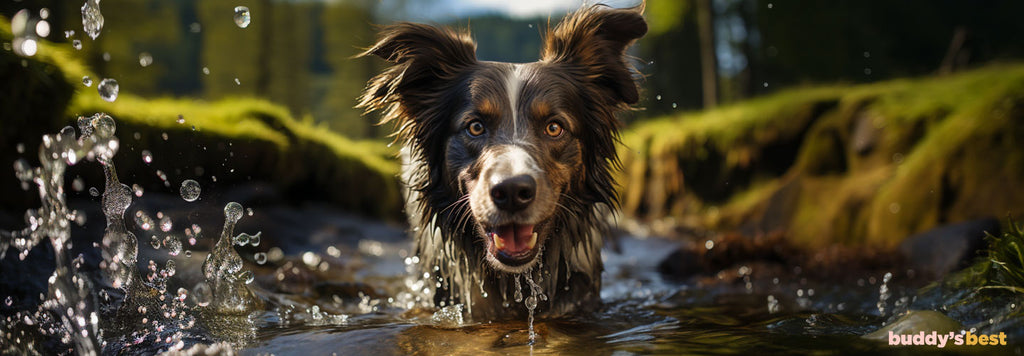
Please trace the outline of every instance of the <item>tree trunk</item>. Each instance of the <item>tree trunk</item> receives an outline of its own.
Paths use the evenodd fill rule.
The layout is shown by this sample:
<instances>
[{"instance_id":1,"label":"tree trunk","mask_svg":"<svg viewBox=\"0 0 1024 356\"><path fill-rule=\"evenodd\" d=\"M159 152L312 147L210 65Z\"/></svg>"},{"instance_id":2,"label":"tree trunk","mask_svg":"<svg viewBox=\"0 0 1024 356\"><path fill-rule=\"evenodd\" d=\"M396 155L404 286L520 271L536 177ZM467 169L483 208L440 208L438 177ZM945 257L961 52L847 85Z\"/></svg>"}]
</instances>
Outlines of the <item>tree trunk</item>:
<instances>
[{"instance_id":1,"label":"tree trunk","mask_svg":"<svg viewBox=\"0 0 1024 356\"><path fill-rule=\"evenodd\" d=\"M697 0L697 21L700 44L703 103L705 109L716 107L718 100L717 75L717 67L715 51L713 18L710 0Z\"/></svg>"}]
</instances>

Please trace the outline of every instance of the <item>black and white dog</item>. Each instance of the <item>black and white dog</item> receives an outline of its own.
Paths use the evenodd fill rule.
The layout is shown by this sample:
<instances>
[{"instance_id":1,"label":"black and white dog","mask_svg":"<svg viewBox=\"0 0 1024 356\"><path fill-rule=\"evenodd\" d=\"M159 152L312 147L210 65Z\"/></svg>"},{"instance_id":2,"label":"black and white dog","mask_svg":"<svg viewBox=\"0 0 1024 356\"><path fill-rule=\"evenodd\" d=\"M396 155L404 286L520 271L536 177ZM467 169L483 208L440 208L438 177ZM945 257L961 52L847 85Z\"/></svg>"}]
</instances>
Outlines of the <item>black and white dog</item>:
<instances>
[{"instance_id":1,"label":"black and white dog","mask_svg":"<svg viewBox=\"0 0 1024 356\"><path fill-rule=\"evenodd\" d=\"M596 308L600 303L602 237L607 234L606 216L617 203L612 170L618 168L616 149L618 122L614 114L639 101L635 72L625 58L626 48L648 31L640 8L615 9L595 4L570 14L546 34L540 61L522 64L477 61L474 43L468 33L414 23L401 23L384 27L378 42L363 54L378 56L394 64L369 82L358 104L368 112L381 110L384 122L393 122L406 155L402 178L407 187L407 212L416 238L415 249L422 275L438 306L462 303L475 319L511 318L522 315L528 310L516 302L526 299L528 308L549 316Z\"/></svg>"}]
</instances>

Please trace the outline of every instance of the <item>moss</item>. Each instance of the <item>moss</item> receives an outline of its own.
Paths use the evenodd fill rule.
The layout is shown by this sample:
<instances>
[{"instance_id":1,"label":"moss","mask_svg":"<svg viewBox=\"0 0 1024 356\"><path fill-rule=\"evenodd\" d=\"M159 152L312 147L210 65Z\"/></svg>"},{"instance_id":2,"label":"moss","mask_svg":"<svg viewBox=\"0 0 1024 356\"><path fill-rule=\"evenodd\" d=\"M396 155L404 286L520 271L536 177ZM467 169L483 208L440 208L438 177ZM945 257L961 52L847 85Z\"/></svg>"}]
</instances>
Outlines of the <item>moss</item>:
<instances>
[{"instance_id":1,"label":"moss","mask_svg":"<svg viewBox=\"0 0 1024 356\"><path fill-rule=\"evenodd\" d=\"M1 136L4 162L17 159L12 148L16 142L31 144L38 141L40 135L74 123L77 117L104 111L116 119L122 146L114 162L130 182L154 189L164 189L164 184L153 172L160 169L174 184L186 178L206 179L208 184L229 186L254 180L269 182L292 201L319 200L375 217L398 217L401 205L397 179L398 165L394 159L395 153L382 142L372 141L356 142L306 120L295 120L283 106L253 98L232 98L211 102L186 98L143 98L133 94L131 88L121 87L117 99L113 103L102 100L95 88L101 79L78 60L70 46L41 41L38 52L34 57L21 59L8 50L0 53L4 63L24 64L7 66L14 74L24 74L28 83L58 82L62 85L30 93L29 98L42 98L44 103L18 103L13 107L24 107L30 112L37 112L37 108L56 108L51 116L23 115L5 123L5 127L22 128L16 137ZM0 37L10 39L9 24L0 18ZM5 205L15 210L26 202L15 196ZM148 150L154 158L150 165L142 161L139 155L142 150ZM95 82L90 88L82 85L82 76L88 76ZM68 100L53 100L62 87ZM33 68L44 68L32 73Z\"/></svg>"},{"instance_id":2,"label":"moss","mask_svg":"<svg viewBox=\"0 0 1024 356\"><path fill-rule=\"evenodd\" d=\"M1016 183L1024 179L1024 146L1019 141L1024 129L1014 122L1024 117L1024 65L1001 64L945 77L896 80L865 85L797 89L711 111L683 113L637 125L623 133L622 201L625 214L641 218L668 216L718 229L787 230L792 240L805 247L836 243L892 247L908 236L940 224L1016 212L1024 206L1011 198L1024 195L1024 189Z\"/></svg>"}]
</instances>

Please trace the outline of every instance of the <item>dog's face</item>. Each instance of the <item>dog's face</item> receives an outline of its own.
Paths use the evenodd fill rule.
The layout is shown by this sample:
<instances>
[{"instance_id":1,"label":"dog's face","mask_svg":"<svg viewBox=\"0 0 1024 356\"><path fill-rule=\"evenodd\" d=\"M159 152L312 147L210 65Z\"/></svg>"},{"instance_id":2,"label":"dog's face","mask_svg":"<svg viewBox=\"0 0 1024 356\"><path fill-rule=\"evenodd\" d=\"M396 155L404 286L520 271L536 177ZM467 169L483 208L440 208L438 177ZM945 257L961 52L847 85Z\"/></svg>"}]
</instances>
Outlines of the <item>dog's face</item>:
<instances>
[{"instance_id":1,"label":"dog's face","mask_svg":"<svg viewBox=\"0 0 1024 356\"><path fill-rule=\"evenodd\" d=\"M482 63L469 75L468 96L465 107L450 123L450 130L445 150L446 180L457 182L459 192L465 192L478 236L482 238L486 251L485 258L497 270L516 272L528 268L533 264L544 241L554 235L552 220L566 191L570 189L574 178L584 174L581 142L575 138L582 125L573 111L574 99L582 95L571 85L559 85L558 68L552 64L536 62L528 64Z\"/></svg>"},{"instance_id":2,"label":"dog's face","mask_svg":"<svg viewBox=\"0 0 1024 356\"><path fill-rule=\"evenodd\" d=\"M546 241L577 232L563 230L564 223L597 203L615 204L610 170L615 161L616 112L638 101L638 91L623 53L628 45L646 32L646 24L637 9L618 10L595 6L574 12L548 33L540 62L518 64L476 61L474 43L464 34L430 26L405 23L386 27L379 42L367 52L397 63L370 82L359 104L368 110L385 110L384 121L396 121L401 136L428 168L414 188L420 191L428 211L447 221L447 232L483 245L483 257L494 269L504 272L521 272L534 266Z\"/></svg>"}]
</instances>

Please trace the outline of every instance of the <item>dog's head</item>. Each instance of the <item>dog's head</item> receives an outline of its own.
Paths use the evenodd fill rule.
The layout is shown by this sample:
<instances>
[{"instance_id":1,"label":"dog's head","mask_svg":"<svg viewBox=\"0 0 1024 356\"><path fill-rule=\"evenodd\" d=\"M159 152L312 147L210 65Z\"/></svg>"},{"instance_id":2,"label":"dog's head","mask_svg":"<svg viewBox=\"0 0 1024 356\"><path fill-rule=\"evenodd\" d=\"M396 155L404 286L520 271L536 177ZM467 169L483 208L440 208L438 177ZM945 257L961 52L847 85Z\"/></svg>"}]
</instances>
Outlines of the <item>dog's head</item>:
<instances>
[{"instance_id":1,"label":"dog's head","mask_svg":"<svg viewBox=\"0 0 1024 356\"><path fill-rule=\"evenodd\" d=\"M617 128L615 113L637 102L639 95L632 69L624 57L626 48L648 29L639 9L614 9L594 5L572 13L546 35L541 61L522 64L477 61L474 43L466 33L419 24L403 23L385 27L378 42L366 52L395 64L369 82L359 104L368 110L384 110L384 122L394 121L400 136L426 165L421 178L412 182L423 198L422 204L449 223L460 235L482 243L485 258L496 271L520 272L532 267L546 241L579 232L563 230L565 220L577 218L598 203L615 204L611 169L617 162L615 147Z\"/></svg>"}]
</instances>

